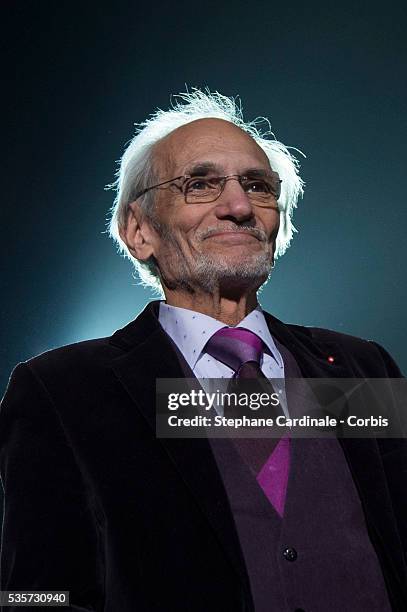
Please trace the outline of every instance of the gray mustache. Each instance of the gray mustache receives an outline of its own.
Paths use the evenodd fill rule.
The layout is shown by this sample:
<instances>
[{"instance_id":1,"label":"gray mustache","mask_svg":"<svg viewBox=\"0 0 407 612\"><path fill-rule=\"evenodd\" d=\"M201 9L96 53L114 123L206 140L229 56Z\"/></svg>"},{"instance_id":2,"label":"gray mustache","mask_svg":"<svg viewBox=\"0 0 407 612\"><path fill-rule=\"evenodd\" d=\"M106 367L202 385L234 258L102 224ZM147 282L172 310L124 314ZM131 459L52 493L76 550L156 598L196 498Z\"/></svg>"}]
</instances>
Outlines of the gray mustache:
<instances>
[{"instance_id":1,"label":"gray mustache","mask_svg":"<svg viewBox=\"0 0 407 612\"><path fill-rule=\"evenodd\" d=\"M261 241L267 241L267 235L265 231L258 228L240 226L230 227L222 227L218 226L216 227L210 227L203 231L197 233L197 237L199 240L203 240L211 236L220 232L249 233L257 238Z\"/></svg>"}]
</instances>

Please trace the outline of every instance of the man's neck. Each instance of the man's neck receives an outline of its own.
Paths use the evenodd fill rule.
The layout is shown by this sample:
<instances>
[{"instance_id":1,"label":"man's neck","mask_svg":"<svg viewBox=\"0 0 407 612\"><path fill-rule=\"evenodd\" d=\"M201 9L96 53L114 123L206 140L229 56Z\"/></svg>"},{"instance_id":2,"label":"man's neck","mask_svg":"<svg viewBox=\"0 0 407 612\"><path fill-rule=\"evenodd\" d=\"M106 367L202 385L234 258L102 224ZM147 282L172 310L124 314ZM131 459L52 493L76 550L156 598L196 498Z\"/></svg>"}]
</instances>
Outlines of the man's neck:
<instances>
[{"instance_id":1,"label":"man's neck","mask_svg":"<svg viewBox=\"0 0 407 612\"><path fill-rule=\"evenodd\" d=\"M207 315L224 323L230 326L234 326L241 322L258 304L257 299L256 292L240 296L224 296L217 294L192 294L176 291L165 291L166 297L166 303L172 306L180 307Z\"/></svg>"}]
</instances>

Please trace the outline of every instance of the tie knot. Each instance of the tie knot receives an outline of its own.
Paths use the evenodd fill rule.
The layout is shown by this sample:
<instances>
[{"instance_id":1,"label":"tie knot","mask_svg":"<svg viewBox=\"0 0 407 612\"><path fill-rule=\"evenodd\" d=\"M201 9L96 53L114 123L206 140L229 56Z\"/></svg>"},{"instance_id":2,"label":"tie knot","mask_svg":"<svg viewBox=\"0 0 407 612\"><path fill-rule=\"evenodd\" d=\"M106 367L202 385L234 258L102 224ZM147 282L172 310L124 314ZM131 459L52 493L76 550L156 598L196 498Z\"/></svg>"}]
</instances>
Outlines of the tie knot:
<instances>
[{"instance_id":1,"label":"tie knot","mask_svg":"<svg viewBox=\"0 0 407 612\"><path fill-rule=\"evenodd\" d=\"M254 361L259 365L263 349L263 342L257 335L250 331L242 328L223 328L215 333L209 340L205 347L205 351L219 361L225 364L236 372L240 369L243 364L250 361Z\"/></svg>"}]
</instances>

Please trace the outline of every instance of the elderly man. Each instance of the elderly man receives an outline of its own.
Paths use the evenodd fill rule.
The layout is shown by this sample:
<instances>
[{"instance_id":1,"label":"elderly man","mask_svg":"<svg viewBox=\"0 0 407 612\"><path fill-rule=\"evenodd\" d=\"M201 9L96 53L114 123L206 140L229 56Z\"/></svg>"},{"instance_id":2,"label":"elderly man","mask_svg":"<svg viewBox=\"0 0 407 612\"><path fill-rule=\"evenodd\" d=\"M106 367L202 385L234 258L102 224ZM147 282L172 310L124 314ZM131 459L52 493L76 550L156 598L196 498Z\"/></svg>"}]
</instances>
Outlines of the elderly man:
<instances>
[{"instance_id":1,"label":"elderly man","mask_svg":"<svg viewBox=\"0 0 407 612\"><path fill-rule=\"evenodd\" d=\"M291 215L303 187L295 158L269 134L261 134L254 123L245 124L235 102L218 94L195 90L169 111L159 111L142 125L122 158L110 230L123 252L133 260L144 283L163 289L165 301L152 302L134 321L110 337L67 346L43 354L16 366L1 408L1 474L5 495L1 572L3 591L70 591L70 610L108 612L162 611L195 612L219 610L269 612L384 611L407 609L405 550L407 545L405 480L406 448L403 440L290 439L221 440L156 438L155 429L155 383L159 378L239 378L248 368L262 378L307 377L401 377L393 359L377 344L326 330L287 325L260 309L256 293L269 276L275 258L283 254L292 237Z\"/></svg>"}]
</instances>

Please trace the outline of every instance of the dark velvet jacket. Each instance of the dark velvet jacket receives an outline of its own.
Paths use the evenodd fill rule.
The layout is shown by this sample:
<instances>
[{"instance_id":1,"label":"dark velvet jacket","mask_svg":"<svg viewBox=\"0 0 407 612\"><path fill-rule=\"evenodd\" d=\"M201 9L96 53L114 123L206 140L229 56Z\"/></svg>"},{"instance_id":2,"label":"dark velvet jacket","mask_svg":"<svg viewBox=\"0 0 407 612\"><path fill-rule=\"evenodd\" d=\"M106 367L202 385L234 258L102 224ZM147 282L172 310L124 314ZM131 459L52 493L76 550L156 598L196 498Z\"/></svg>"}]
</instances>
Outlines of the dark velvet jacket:
<instances>
[{"instance_id":1,"label":"dark velvet jacket","mask_svg":"<svg viewBox=\"0 0 407 612\"><path fill-rule=\"evenodd\" d=\"M1 590L69 590L72 611L124 612L183 611L196 612L227 610L231 612L254 611L247 573L222 480L206 439L156 439L155 434L155 379L184 376L172 343L157 321L157 302L149 304L140 316L110 337L69 345L43 354L16 366L2 404L0 416L0 465L5 498L1 559ZM341 444L362 502L370 537L378 556L394 610L407 611L406 551L407 547L407 453L405 440L342 439ZM266 320L273 336L291 351L305 377L400 377L400 372L388 353L374 343L326 330L287 325L266 313ZM329 363L327 355L335 355L335 363Z\"/></svg>"}]
</instances>

